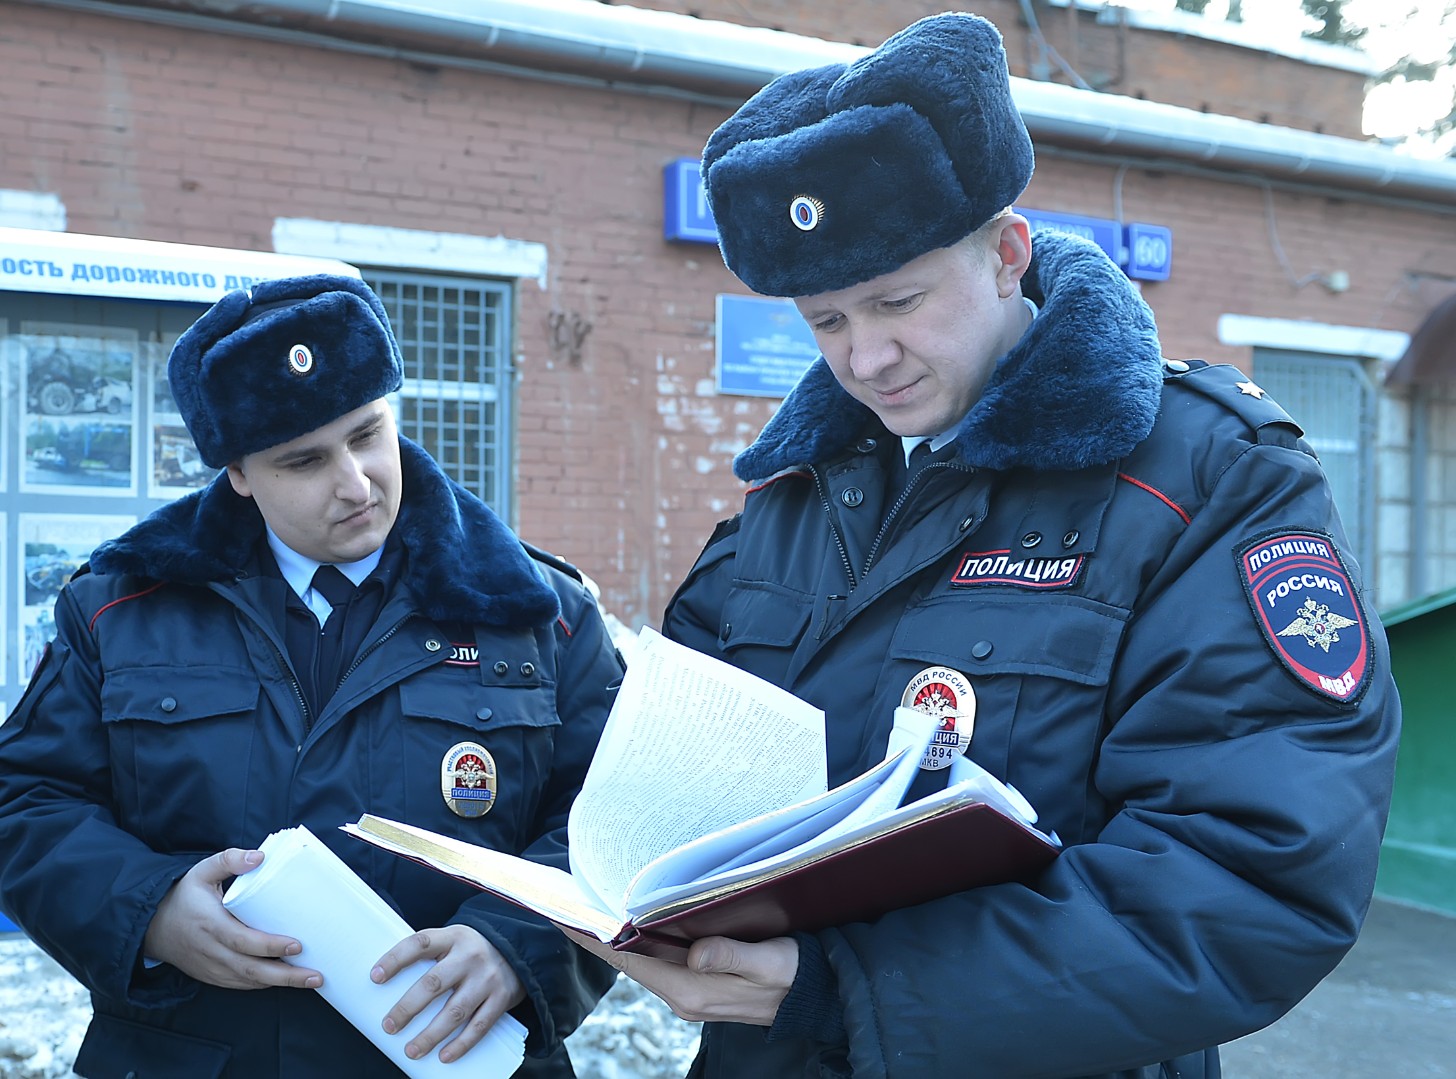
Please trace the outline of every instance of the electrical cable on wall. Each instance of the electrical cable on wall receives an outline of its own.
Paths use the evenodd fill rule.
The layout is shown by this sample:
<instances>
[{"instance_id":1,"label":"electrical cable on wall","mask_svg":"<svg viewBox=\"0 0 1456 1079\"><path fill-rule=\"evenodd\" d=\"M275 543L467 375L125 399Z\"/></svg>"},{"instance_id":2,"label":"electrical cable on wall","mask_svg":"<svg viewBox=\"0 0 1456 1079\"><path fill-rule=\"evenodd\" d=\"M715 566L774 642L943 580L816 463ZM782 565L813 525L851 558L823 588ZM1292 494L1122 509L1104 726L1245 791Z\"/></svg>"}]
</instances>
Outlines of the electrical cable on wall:
<instances>
[{"instance_id":1,"label":"electrical cable on wall","mask_svg":"<svg viewBox=\"0 0 1456 1079\"><path fill-rule=\"evenodd\" d=\"M1050 59L1077 88L1095 92L1093 87L1076 72L1047 40L1041 29L1030 0L1020 0L1020 5L1030 32L1042 56ZM1042 80L1047 81L1044 61L1037 75Z\"/></svg>"}]
</instances>

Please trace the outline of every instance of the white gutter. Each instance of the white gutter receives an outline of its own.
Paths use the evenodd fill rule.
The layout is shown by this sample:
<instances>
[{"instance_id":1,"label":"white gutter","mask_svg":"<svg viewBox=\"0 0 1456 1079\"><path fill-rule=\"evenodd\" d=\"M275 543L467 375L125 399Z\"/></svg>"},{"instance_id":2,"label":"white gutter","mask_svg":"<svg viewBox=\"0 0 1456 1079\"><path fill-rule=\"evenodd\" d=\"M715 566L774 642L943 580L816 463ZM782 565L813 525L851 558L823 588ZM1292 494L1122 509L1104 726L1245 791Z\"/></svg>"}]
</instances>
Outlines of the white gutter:
<instances>
[{"instance_id":1,"label":"white gutter","mask_svg":"<svg viewBox=\"0 0 1456 1079\"><path fill-rule=\"evenodd\" d=\"M267 36L300 31L330 40L313 42L402 54L425 49L438 64L497 64L532 72L549 72L724 98L726 104L745 98L778 74L802 67L852 61L869 51L865 48L776 31L586 0L138 0L128 3L99 0L29 0L37 4L174 23L204 15L207 30ZM1442 210L1456 211L1456 160L1415 158L1376 144L1329 136L1045 82L1012 79L1013 94L1034 139L1047 147L1089 148L1108 155L1190 164L1229 173L1434 203Z\"/></svg>"}]
</instances>

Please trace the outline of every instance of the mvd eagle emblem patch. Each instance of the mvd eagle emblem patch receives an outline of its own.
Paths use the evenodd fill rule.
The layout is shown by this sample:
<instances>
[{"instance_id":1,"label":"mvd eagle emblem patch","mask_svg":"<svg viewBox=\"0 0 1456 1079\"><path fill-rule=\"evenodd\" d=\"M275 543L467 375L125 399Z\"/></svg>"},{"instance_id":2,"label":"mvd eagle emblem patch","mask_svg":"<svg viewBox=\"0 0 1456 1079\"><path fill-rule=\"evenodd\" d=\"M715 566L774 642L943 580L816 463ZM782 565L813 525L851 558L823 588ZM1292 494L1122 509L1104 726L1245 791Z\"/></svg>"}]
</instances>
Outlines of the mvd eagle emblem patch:
<instances>
[{"instance_id":1,"label":"mvd eagle emblem patch","mask_svg":"<svg viewBox=\"0 0 1456 1079\"><path fill-rule=\"evenodd\" d=\"M1316 693L1340 702L1353 702L1362 696L1372 676L1370 641L1365 618L1351 581L1333 541L1323 534L1308 532L1285 532L1258 538L1238 551L1238 568L1255 617L1269 645L1286 668Z\"/></svg>"}]
</instances>

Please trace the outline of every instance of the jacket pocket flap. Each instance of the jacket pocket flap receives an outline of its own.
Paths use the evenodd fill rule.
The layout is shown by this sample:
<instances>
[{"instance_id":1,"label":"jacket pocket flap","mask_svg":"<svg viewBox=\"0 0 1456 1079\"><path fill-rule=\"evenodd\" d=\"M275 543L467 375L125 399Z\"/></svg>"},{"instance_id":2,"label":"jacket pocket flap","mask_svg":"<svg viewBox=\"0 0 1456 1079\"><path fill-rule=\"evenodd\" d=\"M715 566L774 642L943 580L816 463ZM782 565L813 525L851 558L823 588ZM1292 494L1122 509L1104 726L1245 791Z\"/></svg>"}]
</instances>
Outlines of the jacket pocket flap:
<instances>
[{"instance_id":1,"label":"jacket pocket flap","mask_svg":"<svg viewBox=\"0 0 1456 1079\"><path fill-rule=\"evenodd\" d=\"M138 720L169 724L182 723L210 717L243 713L257 708L260 691L257 673L250 669L217 666L208 668L173 666L149 666L114 670L106 675L101 691L102 719L107 722Z\"/></svg>"},{"instance_id":2,"label":"jacket pocket flap","mask_svg":"<svg viewBox=\"0 0 1456 1079\"><path fill-rule=\"evenodd\" d=\"M736 586L725 600L719 633L720 645L725 648L749 645L792 647L801 639L812 612L812 598L767 584L753 584Z\"/></svg>"},{"instance_id":3,"label":"jacket pocket flap","mask_svg":"<svg viewBox=\"0 0 1456 1079\"><path fill-rule=\"evenodd\" d=\"M425 677L417 676L399 684L401 710L405 716L429 718L460 725L478 731L511 726L544 727L558 725L560 720L552 705L553 696L544 686L522 687L492 687L436 676L437 672L429 672Z\"/></svg>"},{"instance_id":4,"label":"jacket pocket flap","mask_svg":"<svg viewBox=\"0 0 1456 1079\"><path fill-rule=\"evenodd\" d=\"M950 666L968 675L1013 674L1053 677L1088 685L1106 685L1129 612L1073 598L1036 597L1033 602L1013 599L978 599L974 602L955 599L929 604L907 612L895 632L892 649L894 656Z\"/></svg>"},{"instance_id":5,"label":"jacket pocket flap","mask_svg":"<svg viewBox=\"0 0 1456 1079\"><path fill-rule=\"evenodd\" d=\"M103 1014L95 1014L73 1066L76 1073L100 1079L120 1079L128 1075L145 1076L149 1079L216 1079L223 1074L232 1052L229 1046Z\"/></svg>"}]
</instances>

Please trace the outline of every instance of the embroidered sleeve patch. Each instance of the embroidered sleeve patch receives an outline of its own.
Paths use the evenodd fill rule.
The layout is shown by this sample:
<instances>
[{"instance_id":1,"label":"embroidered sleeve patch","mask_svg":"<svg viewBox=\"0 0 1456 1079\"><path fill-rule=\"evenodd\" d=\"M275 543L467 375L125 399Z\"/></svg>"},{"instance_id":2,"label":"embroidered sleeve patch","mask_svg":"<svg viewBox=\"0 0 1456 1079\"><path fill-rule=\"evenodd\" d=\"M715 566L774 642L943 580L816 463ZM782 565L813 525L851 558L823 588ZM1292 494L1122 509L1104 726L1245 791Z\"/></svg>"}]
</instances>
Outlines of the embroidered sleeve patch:
<instances>
[{"instance_id":1,"label":"embroidered sleeve patch","mask_svg":"<svg viewBox=\"0 0 1456 1079\"><path fill-rule=\"evenodd\" d=\"M1257 538L1238 551L1238 566L1256 621L1277 658L1298 679L1320 695L1341 702L1353 702L1363 695L1372 673L1369 635L1364 614L1334 542L1319 532L1286 532Z\"/></svg>"}]
</instances>

